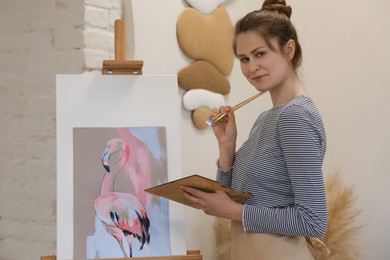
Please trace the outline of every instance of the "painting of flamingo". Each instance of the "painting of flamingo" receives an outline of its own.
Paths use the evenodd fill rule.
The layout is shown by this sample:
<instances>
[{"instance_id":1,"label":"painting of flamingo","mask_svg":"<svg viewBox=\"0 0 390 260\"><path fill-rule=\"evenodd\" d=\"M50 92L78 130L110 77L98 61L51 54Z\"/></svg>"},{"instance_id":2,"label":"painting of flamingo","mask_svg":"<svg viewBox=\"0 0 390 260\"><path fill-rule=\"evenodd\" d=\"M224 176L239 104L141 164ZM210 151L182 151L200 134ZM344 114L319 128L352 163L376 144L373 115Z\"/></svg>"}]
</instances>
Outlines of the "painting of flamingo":
<instances>
[{"instance_id":1,"label":"painting of flamingo","mask_svg":"<svg viewBox=\"0 0 390 260\"><path fill-rule=\"evenodd\" d=\"M150 239L149 229L150 223L145 209L136 196L129 193L116 192L110 191L110 190L113 185L113 180L109 162L112 155L119 153L118 162L121 170L124 169L130 155L130 146L120 138L115 138L108 141L102 155L102 163L106 171L102 182L100 195L95 198L94 203L94 207L98 218L102 223L108 233L116 239L123 253L124 258L128 256L123 244L123 238L125 238L129 246L129 256L132 257L132 241L134 238L138 239L141 244L140 250L147 243L149 243Z\"/></svg>"},{"instance_id":2,"label":"painting of flamingo","mask_svg":"<svg viewBox=\"0 0 390 260\"><path fill-rule=\"evenodd\" d=\"M75 186L80 193L78 197L86 195L90 198L90 206L89 215L94 214L89 220L79 214L75 214L75 221L79 219L80 229L75 229L75 233L80 234L79 239L85 241L76 251L76 237L75 241L75 257L86 258L99 258L145 256L170 255L170 243L168 202L163 199L153 197L144 191L147 188L165 182L167 177L165 133L165 129L160 127L138 127L136 128L80 128L74 129L74 145L75 177L77 172L94 171L93 175L84 175L80 172L81 177L75 178ZM84 210L87 204L83 197L82 201L74 200L80 210ZM76 160L77 154L83 154L83 160ZM94 151L88 151L87 147ZM90 228L93 222L94 227Z\"/></svg>"}]
</instances>

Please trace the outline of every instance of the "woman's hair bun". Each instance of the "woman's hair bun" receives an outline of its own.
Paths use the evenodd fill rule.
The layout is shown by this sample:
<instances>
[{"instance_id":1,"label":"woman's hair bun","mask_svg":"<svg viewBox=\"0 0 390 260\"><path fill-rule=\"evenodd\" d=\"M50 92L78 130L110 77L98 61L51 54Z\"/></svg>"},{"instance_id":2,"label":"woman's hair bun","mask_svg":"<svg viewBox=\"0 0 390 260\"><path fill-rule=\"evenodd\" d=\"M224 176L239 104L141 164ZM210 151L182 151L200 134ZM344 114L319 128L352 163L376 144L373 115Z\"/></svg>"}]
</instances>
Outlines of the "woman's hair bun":
<instances>
[{"instance_id":1,"label":"woman's hair bun","mask_svg":"<svg viewBox=\"0 0 390 260\"><path fill-rule=\"evenodd\" d=\"M262 6L261 10L264 10L275 11L282 14L286 15L289 19L290 18L292 13L292 9L291 6L287 5L285 0L265 0Z\"/></svg>"}]
</instances>

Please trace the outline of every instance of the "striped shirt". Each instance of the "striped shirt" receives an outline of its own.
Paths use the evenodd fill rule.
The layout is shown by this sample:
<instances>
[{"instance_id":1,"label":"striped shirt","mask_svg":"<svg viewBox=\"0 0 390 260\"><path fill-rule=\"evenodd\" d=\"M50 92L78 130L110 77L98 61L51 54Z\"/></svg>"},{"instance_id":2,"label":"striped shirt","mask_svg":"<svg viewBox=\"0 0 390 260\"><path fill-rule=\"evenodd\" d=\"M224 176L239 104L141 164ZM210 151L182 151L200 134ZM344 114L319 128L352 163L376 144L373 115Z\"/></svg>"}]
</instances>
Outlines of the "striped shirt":
<instances>
[{"instance_id":1,"label":"striped shirt","mask_svg":"<svg viewBox=\"0 0 390 260\"><path fill-rule=\"evenodd\" d=\"M252 128L248 138L236 153L232 169L227 172L217 171L217 180L223 185L240 192L252 193L253 197L241 201L244 206L242 221L244 232L268 233L291 236L319 237L324 234L327 223L327 213L322 166L326 148L326 139L325 132L321 117L312 100L306 96L296 96L283 105L263 112L259 115Z\"/></svg>"}]
</instances>

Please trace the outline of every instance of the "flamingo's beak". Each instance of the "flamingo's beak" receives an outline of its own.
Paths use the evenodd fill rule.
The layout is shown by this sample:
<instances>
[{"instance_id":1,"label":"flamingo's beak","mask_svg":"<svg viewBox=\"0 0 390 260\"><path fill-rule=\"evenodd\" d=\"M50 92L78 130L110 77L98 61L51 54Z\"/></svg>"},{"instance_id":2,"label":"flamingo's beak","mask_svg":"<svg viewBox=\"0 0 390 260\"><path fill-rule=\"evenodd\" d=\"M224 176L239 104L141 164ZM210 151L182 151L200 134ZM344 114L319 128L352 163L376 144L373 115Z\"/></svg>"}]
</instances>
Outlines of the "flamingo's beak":
<instances>
[{"instance_id":1,"label":"flamingo's beak","mask_svg":"<svg viewBox=\"0 0 390 260\"><path fill-rule=\"evenodd\" d=\"M109 162L110 154L108 147L106 147L103 152L101 158L103 166L107 172L110 172Z\"/></svg>"}]
</instances>

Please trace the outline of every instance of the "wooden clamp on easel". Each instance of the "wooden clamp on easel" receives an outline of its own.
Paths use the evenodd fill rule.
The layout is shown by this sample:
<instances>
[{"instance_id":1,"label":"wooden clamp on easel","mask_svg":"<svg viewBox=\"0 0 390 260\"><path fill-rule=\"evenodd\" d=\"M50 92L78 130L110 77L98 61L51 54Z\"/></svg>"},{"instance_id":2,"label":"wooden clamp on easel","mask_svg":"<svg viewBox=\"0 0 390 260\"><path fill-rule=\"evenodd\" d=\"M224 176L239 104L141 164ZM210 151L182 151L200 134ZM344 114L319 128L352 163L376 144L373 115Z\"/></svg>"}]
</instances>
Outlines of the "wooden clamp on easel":
<instances>
[{"instance_id":1,"label":"wooden clamp on easel","mask_svg":"<svg viewBox=\"0 0 390 260\"><path fill-rule=\"evenodd\" d=\"M117 19L114 24L115 30L115 60L104 60L103 63L102 74L108 74L110 75L115 74L124 75L122 74L129 75L142 75L143 60L126 60L126 44L125 27L125 23L123 19Z\"/></svg>"}]
</instances>

